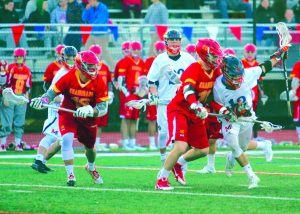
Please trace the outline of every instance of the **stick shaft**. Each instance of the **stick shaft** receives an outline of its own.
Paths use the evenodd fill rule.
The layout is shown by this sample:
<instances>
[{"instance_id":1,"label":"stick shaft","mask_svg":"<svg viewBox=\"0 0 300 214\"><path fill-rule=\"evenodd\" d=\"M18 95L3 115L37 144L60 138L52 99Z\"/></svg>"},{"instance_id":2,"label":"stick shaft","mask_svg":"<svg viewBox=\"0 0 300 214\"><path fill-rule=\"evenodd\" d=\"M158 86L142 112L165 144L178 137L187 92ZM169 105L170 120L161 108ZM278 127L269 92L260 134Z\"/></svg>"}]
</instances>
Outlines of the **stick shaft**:
<instances>
[{"instance_id":1,"label":"stick shaft","mask_svg":"<svg viewBox=\"0 0 300 214\"><path fill-rule=\"evenodd\" d=\"M55 106L47 104L43 104L43 106L46 106L44 107L55 109L64 111L72 113L75 113L76 111L69 109Z\"/></svg>"},{"instance_id":2,"label":"stick shaft","mask_svg":"<svg viewBox=\"0 0 300 214\"><path fill-rule=\"evenodd\" d=\"M283 62L283 71L285 82L285 87L286 85L285 90L286 92L287 102L288 116L291 117L292 117L291 107L289 93L289 85L287 73L286 66L286 55L284 54L282 62Z\"/></svg>"}]
</instances>

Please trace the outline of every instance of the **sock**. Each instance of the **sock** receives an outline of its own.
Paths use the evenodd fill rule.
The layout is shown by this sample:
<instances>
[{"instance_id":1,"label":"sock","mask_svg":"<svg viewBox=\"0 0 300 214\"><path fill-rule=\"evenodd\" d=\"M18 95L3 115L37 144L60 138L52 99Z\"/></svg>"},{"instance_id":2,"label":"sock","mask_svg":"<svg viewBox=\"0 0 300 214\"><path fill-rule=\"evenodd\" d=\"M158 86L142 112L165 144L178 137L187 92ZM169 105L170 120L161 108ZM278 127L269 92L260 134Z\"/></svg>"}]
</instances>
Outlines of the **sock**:
<instances>
[{"instance_id":1,"label":"sock","mask_svg":"<svg viewBox=\"0 0 300 214\"><path fill-rule=\"evenodd\" d=\"M95 163L94 162L92 163L88 162L88 168L90 171L94 171L95 169Z\"/></svg>"},{"instance_id":2,"label":"sock","mask_svg":"<svg viewBox=\"0 0 300 214\"><path fill-rule=\"evenodd\" d=\"M265 141L256 141L257 143L257 148L260 149L264 149L265 147Z\"/></svg>"},{"instance_id":3,"label":"sock","mask_svg":"<svg viewBox=\"0 0 300 214\"><path fill-rule=\"evenodd\" d=\"M251 177L255 175L249 162L248 164L243 167L244 170L248 176L249 177Z\"/></svg>"},{"instance_id":4,"label":"sock","mask_svg":"<svg viewBox=\"0 0 300 214\"><path fill-rule=\"evenodd\" d=\"M21 139L19 138L15 138L15 141L16 145L20 145L21 143Z\"/></svg>"},{"instance_id":5,"label":"sock","mask_svg":"<svg viewBox=\"0 0 300 214\"><path fill-rule=\"evenodd\" d=\"M128 145L131 147L135 147L136 145L136 139L134 138L130 139L129 140Z\"/></svg>"},{"instance_id":6,"label":"sock","mask_svg":"<svg viewBox=\"0 0 300 214\"><path fill-rule=\"evenodd\" d=\"M208 157L207 161L208 159L207 165L212 168L216 167L215 166L215 154L208 154L207 157Z\"/></svg>"},{"instance_id":7,"label":"sock","mask_svg":"<svg viewBox=\"0 0 300 214\"><path fill-rule=\"evenodd\" d=\"M1 139L1 143L2 145L6 145L7 141L7 135L6 137L2 137Z\"/></svg>"},{"instance_id":8,"label":"sock","mask_svg":"<svg viewBox=\"0 0 300 214\"><path fill-rule=\"evenodd\" d=\"M123 139L122 138L121 143L123 147L128 146L128 139Z\"/></svg>"},{"instance_id":9,"label":"sock","mask_svg":"<svg viewBox=\"0 0 300 214\"><path fill-rule=\"evenodd\" d=\"M168 178L168 177L170 173L171 172L167 170L163 168L162 168L159 173L158 178L159 179L164 178L162 177Z\"/></svg>"},{"instance_id":10,"label":"sock","mask_svg":"<svg viewBox=\"0 0 300 214\"><path fill-rule=\"evenodd\" d=\"M74 166L75 165L67 165L65 166L67 173L67 174L69 177L72 173L74 176L74 170L73 172Z\"/></svg>"},{"instance_id":11,"label":"sock","mask_svg":"<svg viewBox=\"0 0 300 214\"><path fill-rule=\"evenodd\" d=\"M298 136L298 140L300 143L300 126L297 126L296 129Z\"/></svg>"},{"instance_id":12,"label":"sock","mask_svg":"<svg viewBox=\"0 0 300 214\"><path fill-rule=\"evenodd\" d=\"M167 155L166 153L165 153L163 154L162 155L161 153L160 158L163 165L166 159Z\"/></svg>"},{"instance_id":13,"label":"sock","mask_svg":"<svg viewBox=\"0 0 300 214\"><path fill-rule=\"evenodd\" d=\"M100 137L96 137L95 146L99 146L100 144Z\"/></svg>"},{"instance_id":14,"label":"sock","mask_svg":"<svg viewBox=\"0 0 300 214\"><path fill-rule=\"evenodd\" d=\"M36 156L36 160L44 161L44 155L42 154L37 154Z\"/></svg>"},{"instance_id":15,"label":"sock","mask_svg":"<svg viewBox=\"0 0 300 214\"><path fill-rule=\"evenodd\" d=\"M178 160L177 163L181 165L185 165L187 162L183 157L182 155Z\"/></svg>"},{"instance_id":16,"label":"sock","mask_svg":"<svg viewBox=\"0 0 300 214\"><path fill-rule=\"evenodd\" d=\"M155 143L155 137L153 136L149 136L149 142L151 146L156 146Z\"/></svg>"}]
</instances>

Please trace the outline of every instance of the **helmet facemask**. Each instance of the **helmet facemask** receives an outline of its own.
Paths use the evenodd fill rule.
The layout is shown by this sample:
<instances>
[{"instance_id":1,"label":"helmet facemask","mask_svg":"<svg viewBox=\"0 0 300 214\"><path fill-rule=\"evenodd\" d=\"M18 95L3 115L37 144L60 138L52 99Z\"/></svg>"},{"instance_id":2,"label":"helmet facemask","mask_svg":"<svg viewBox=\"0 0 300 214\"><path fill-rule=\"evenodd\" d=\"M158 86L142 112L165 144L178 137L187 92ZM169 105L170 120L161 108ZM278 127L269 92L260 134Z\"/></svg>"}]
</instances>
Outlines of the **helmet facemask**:
<instances>
[{"instance_id":1,"label":"helmet facemask","mask_svg":"<svg viewBox=\"0 0 300 214\"><path fill-rule=\"evenodd\" d=\"M166 49L169 54L174 55L178 55L181 49L181 38L166 38Z\"/></svg>"}]
</instances>

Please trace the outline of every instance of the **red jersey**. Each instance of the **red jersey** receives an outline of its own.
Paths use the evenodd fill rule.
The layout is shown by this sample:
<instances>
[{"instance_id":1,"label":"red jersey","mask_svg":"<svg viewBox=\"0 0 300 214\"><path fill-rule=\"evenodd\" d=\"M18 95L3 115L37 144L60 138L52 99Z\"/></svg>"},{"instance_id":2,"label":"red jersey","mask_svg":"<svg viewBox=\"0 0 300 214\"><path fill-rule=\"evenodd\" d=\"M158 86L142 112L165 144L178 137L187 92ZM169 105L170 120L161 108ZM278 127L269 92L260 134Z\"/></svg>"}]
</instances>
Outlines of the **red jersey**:
<instances>
[{"instance_id":1,"label":"red jersey","mask_svg":"<svg viewBox=\"0 0 300 214\"><path fill-rule=\"evenodd\" d=\"M8 83L8 86L12 87L13 92L18 95L21 94L25 94L27 90L28 89L32 87L32 77L30 69L25 65L19 66L15 63L9 65L10 70L9 71L9 75L7 83Z\"/></svg>"},{"instance_id":2,"label":"red jersey","mask_svg":"<svg viewBox=\"0 0 300 214\"><path fill-rule=\"evenodd\" d=\"M300 62L296 62L293 67L292 71L290 75L291 78L296 78L300 79ZM299 86L296 90L296 96L299 97L300 97L300 88Z\"/></svg>"},{"instance_id":3,"label":"red jersey","mask_svg":"<svg viewBox=\"0 0 300 214\"><path fill-rule=\"evenodd\" d=\"M100 67L98 73L98 75L100 75L104 83L108 86L109 85L107 84L112 82L111 72L110 74L109 67L107 65L102 62L100 62L99 67Z\"/></svg>"},{"instance_id":4,"label":"red jersey","mask_svg":"<svg viewBox=\"0 0 300 214\"><path fill-rule=\"evenodd\" d=\"M63 67L62 66L58 61L53 61L55 62L50 63L47 67L44 74L43 79L43 81L50 83L51 83L54 77L58 70L59 70Z\"/></svg>"},{"instance_id":5,"label":"red jersey","mask_svg":"<svg viewBox=\"0 0 300 214\"><path fill-rule=\"evenodd\" d=\"M125 78L125 83L127 88L130 93L134 87L139 86L138 78L141 76L145 75L144 72L144 63L142 59L140 58L137 60L136 60L131 56L127 56L129 57L126 57L122 64L120 64L119 72L119 76L124 76Z\"/></svg>"},{"instance_id":6,"label":"red jersey","mask_svg":"<svg viewBox=\"0 0 300 214\"><path fill-rule=\"evenodd\" d=\"M126 71L123 69L120 70L120 65L124 64L124 61L126 61L126 57L123 58L117 62L114 70L114 74L113 77L116 82L119 76L119 73L122 72Z\"/></svg>"},{"instance_id":7,"label":"red jersey","mask_svg":"<svg viewBox=\"0 0 300 214\"><path fill-rule=\"evenodd\" d=\"M145 75L147 75L153 62L156 57L157 56L152 56L148 58L147 58L144 65L144 71Z\"/></svg>"},{"instance_id":8,"label":"red jersey","mask_svg":"<svg viewBox=\"0 0 300 214\"><path fill-rule=\"evenodd\" d=\"M97 103L109 100L108 99L108 94L107 87L104 83L100 75L97 76L95 80L90 80L84 84L79 78L80 71L73 67L69 72L59 79L57 83L52 88L56 94L63 94L64 98L61 106L70 109L75 110L80 107L87 105L91 105L93 108Z\"/></svg>"},{"instance_id":9,"label":"red jersey","mask_svg":"<svg viewBox=\"0 0 300 214\"><path fill-rule=\"evenodd\" d=\"M214 70L209 73L206 72L202 67L199 61L198 62L192 63L183 73L180 79L181 79L182 84L178 90L175 96L171 102L172 105L175 105L186 112L196 117L195 113L191 110L190 109L190 104L184 97L184 87L187 85L191 85L195 90L196 99L200 102L205 106L208 97L212 91L216 78L221 75L221 73L220 69L218 69Z\"/></svg>"}]
</instances>

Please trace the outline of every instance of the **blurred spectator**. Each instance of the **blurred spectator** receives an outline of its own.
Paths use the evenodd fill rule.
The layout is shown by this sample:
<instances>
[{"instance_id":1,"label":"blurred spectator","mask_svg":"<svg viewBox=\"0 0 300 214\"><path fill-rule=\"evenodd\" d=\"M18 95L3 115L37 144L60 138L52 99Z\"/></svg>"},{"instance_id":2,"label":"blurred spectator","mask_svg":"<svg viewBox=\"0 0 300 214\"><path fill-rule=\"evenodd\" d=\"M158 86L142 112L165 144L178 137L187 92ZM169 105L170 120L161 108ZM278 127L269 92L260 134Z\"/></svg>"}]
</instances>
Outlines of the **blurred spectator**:
<instances>
[{"instance_id":1,"label":"blurred spectator","mask_svg":"<svg viewBox=\"0 0 300 214\"><path fill-rule=\"evenodd\" d=\"M152 3L148 9L147 13L145 17L144 21L146 24L157 25L166 25L168 22L168 11L165 5L158 0L150 0L152 1ZM149 46L148 56L150 56L154 55L153 48L154 43L159 40L159 38L157 34L154 26L150 28L151 36L151 43Z\"/></svg>"},{"instance_id":2,"label":"blurred spectator","mask_svg":"<svg viewBox=\"0 0 300 214\"><path fill-rule=\"evenodd\" d=\"M257 7L256 12L256 19L257 23L274 23L275 19L275 14L273 10L270 6L269 4L269 0L261 0L261 2L259 6ZM275 45L276 43L276 39L273 34L264 34L263 39L264 41L265 39L266 46L271 46L273 42ZM272 27L270 27L270 30L272 30ZM260 43L259 45L261 45Z\"/></svg>"},{"instance_id":3,"label":"blurred spectator","mask_svg":"<svg viewBox=\"0 0 300 214\"><path fill-rule=\"evenodd\" d=\"M67 6L68 0L59 0L59 3L53 11L52 10L51 17L51 23L56 24L65 24L66 22L66 16ZM56 44L61 43L61 41L59 41L59 35L57 34L55 35L54 36L54 45L58 45ZM57 27L53 27L50 29L54 30L57 30Z\"/></svg>"},{"instance_id":4,"label":"blurred spectator","mask_svg":"<svg viewBox=\"0 0 300 214\"><path fill-rule=\"evenodd\" d=\"M36 10L36 0L29 0L26 5L25 12L25 22L27 22L27 20L28 20L31 13Z\"/></svg>"},{"instance_id":5,"label":"blurred spectator","mask_svg":"<svg viewBox=\"0 0 300 214\"><path fill-rule=\"evenodd\" d=\"M66 14L66 22L72 24L77 24L82 23L82 17L81 19L83 8L82 3L76 0L68 0L68 2ZM79 27L77 27L73 26L69 28L69 32L66 36L64 40L64 44L68 46L73 46L79 51L80 51L82 42L81 39L81 35L79 34L72 34L72 31L79 31Z\"/></svg>"},{"instance_id":6,"label":"blurred spectator","mask_svg":"<svg viewBox=\"0 0 300 214\"><path fill-rule=\"evenodd\" d=\"M275 22L283 21L284 19L284 15L287 8L286 0L274 0L273 5L272 7L276 17L275 18Z\"/></svg>"},{"instance_id":7,"label":"blurred spectator","mask_svg":"<svg viewBox=\"0 0 300 214\"><path fill-rule=\"evenodd\" d=\"M122 4L124 16L126 18L141 18L142 2L142 0L122 0ZM132 15L133 13L133 17Z\"/></svg>"},{"instance_id":8,"label":"blurred spectator","mask_svg":"<svg viewBox=\"0 0 300 214\"><path fill-rule=\"evenodd\" d=\"M19 23L19 17L18 13L14 10L14 4L13 0L5 0L4 3L4 10L3 8L0 12L1 15L0 18L0 23ZM9 48L15 48L16 46L12 35L11 27L9 26L5 27L1 27L0 32L0 39L2 39L6 41L6 46ZM26 35L23 33L20 39L19 44L22 47L27 48Z\"/></svg>"},{"instance_id":9,"label":"blurred spectator","mask_svg":"<svg viewBox=\"0 0 300 214\"><path fill-rule=\"evenodd\" d=\"M28 19L28 23L45 24L50 24L50 15L47 11L48 5L47 6L47 1L41 0L36 0L36 10L30 14L29 18ZM50 29L49 27L41 26L35 26L33 29L33 30L42 32L34 35L35 36L40 39L43 39L44 41L44 46L50 48L51 48L51 39L52 35L47 33L46 34L42 31L46 31Z\"/></svg>"},{"instance_id":10,"label":"blurred spectator","mask_svg":"<svg viewBox=\"0 0 300 214\"><path fill-rule=\"evenodd\" d=\"M59 4L61 0L48 0L48 12L51 14L54 10Z\"/></svg>"},{"instance_id":11,"label":"blurred spectator","mask_svg":"<svg viewBox=\"0 0 300 214\"><path fill-rule=\"evenodd\" d=\"M253 17L252 8L250 3L243 2L242 0L217 0L217 6L220 11L221 15L221 18L229 18L228 13L228 9L236 11L245 11L246 15L246 18L251 18Z\"/></svg>"},{"instance_id":12,"label":"blurred spectator","mask_svg":"<svg viewBox=\"0 0 300 214\"><path fill-rule=\"evenodd\" d=\"M4 1L6 0L0 0L0 8L1 10L4 9Z\"/></svg>"},{"instance_id":13,"label":"blurred spectator","mask_svg":"<svg viewBox=\"0 0 300 214\"><path fill-rule=\"evenodd\" d=\"M285 15L284 18L285 16L284 22L288 24L290 24L295 23L295 19L293 10L292 9L288 9L285 11Z\"/></svg>"},{"instance_id":14,"label":"blurred spectator","mask_svg":"<svg viewBox=\"0 0 300 214\"><path fill-rule=\"evenodd\" d=\"M286 0L286 4L288 9L293 9L293 7L297 5L298 1L299 0Z\"/></svg>"},{"instance_id":15,"label":"blurred spectator","mask_svg":"<svg viewBox=\"0 0 300 214\"><path fill-rule=\"evenodd\" d=\"M300 0L299 0L297 4L293 7L294 15L295 15L295 19L296 23L299 23L300 21Z\"/></svg>"},{"instance_id":16,"label":"blurred spectator","mask_svg":"<svg viewBox=\"0 0 300 214\"><path fill-rule=\"evenodd\" d=\"M89 0L85 10L83 11L82 15L82 19L85 23L90 24L104 24L108 25L109 17L109 15L107 6L98 0ZM108 30L108 26L96 26L98 27L93 26L92 32L88 39L88 40L86 44L86 49L87 49L92 45L98 44L102 47L103 57L104 59L109 65L111 69L113 68L115 63L110 54L108 51L109 34Z\"/></svg>"},{"instance_id":17,"label":"blurred spectator","mask_svg":"<svg viewBox=\"0 0 300 214\"><path fill-rule=\"evenodd\" d=\"M230 48L227 48L223 50L224 55L231 55L236 56L236 53L234 49Z\"/></svg>"}]
</instances>

